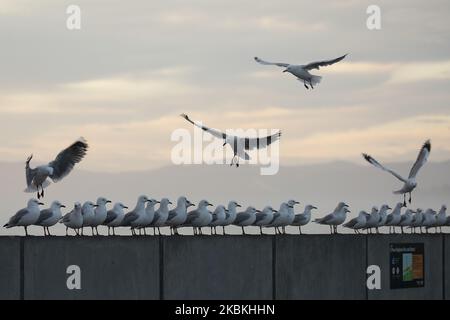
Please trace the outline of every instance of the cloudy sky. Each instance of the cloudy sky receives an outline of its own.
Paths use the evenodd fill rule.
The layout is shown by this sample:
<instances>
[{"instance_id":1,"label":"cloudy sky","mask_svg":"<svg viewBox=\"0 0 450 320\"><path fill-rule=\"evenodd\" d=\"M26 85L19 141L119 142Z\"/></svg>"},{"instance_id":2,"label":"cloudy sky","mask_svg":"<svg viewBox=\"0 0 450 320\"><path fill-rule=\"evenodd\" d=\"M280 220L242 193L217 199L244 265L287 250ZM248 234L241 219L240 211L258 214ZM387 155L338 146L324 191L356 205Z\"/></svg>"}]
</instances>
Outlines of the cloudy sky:
<instances>
[{"instance_id":1,"label":"cloudy sky","mask_svg":"<svg viewBox=\"0 0 450 320\"><path fill-rule=\"evenodd\" d=\"M450 40L450 5L448 0L416 1L308 1L214 0L191 1L41 0L0 0L0 37L2 44L0 55L0 161L21 162L33 151L37 162L49 160L61 149L82 135L90 142L91 150L81 165L83 169L112 172L148 169L170 165L171 132L178 128L191 128L178 115L183 112L215 128L276 128L284 131L280 147L281 163L286 165L344 160L361 163L360 152L367 151L384 161L401 161L413 158L424 141L431 137L433 145L431 161L450 160ZM342 63L314 72L325 78L315 90L307 90L290 75L275 67L257 65L252 59L256 55L268 60L296 63L306 63L319 59L333 58L348 52L349 56ZM66 7L76 3L81 9L81 30L69 31L66 27ZM368 31L366 9L372 3L381 7L382 29L377 31Z\"/></svg>"}]
</instances>

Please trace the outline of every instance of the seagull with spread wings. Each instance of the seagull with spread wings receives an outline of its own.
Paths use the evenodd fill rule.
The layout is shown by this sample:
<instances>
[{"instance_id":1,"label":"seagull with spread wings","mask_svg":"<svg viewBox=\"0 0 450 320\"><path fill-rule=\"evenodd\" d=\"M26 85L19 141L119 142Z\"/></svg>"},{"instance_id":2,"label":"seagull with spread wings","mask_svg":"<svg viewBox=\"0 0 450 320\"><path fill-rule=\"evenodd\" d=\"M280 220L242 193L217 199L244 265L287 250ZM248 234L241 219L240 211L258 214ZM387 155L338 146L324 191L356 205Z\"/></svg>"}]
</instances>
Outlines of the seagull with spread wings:
<instances>
[{"instance_id":1,"label":"seagull with spread wings","mask_svg":"<svg viewBox=\"0 0 450 320\"><path fill-rule=\"evenodd\" d=\"M336 63L344 59L348 54L346 54L335 59L314 62L304 65L297 65L286 63L271 62L265 61L257 57L254 57L255 61L263 65L273 65L285 68L284 72L288 72L296 76L298 80L303 82L306 89L309 89L308 84L314 90L314 85L318 84L321 80L321 76L312 75L309 71L315 69L319 70L321 66L322 67L331 65Z\"/></svg>"},{"instance_id":2,"label":"seagull with spread wings","mask_svg":"<svg viewBox=\"0 0 450 320\"><path fill-rule=\"evenodd\" d=\"M232 147L234 154L230 166L234 164L239 168L239 159L250 160L250 157L246 151L256 149L260 149L264 148L268 146L279 139L281 135L281 130L276 133L268 136L251 138L247 137L240 137L221 132L221 131L207 127L193 121L185 114L180 114L183 118L195 126L207 132L213 136L219 139L223 139L223 146L228 144Z\"/></svg>"},{"instance_id":3,"label":"seagull with spread wings","mask_svg":"<svg viewBox=\"0 0 450 320\"><path fill-rule=\"evenodd\" d=\"M404 201L403 203L406 207L406 194L409 193L409 203L411 203L411 192L415 189L417 185L416 178L419 171L426 162L430 153L431 149L431 143L428 139L423 145L413 166L410 171L408 178L403 177L394 171L383 166L377 161L368 154L363 153L363 157L370 163L376 167L383 170L388 172L398 179L404 183L403 187L400 190L394 191L394 194L403 194Z\"/></svg>"},{"instance_id":4,"label":"seagull with spread wings","mask_svg":"<svg viewBox=\"0 0 450 320\"><path fill-rule=\"evenodd\" d=\"M27 188L26 187L25 192L37 192L38 199L44 196L44 188L50 185L49 177L54 182L58 182L70 173L74 166L82 160L86 153L88 148L88 144L84 138L80 138L67 148L61 151L54 160L47 164L39 166L35 168L30 168L30 162L33 157L33 154L27 159L25 168ZM40 188L42 192L38 189Z\"/></svg>"}]
</instances>

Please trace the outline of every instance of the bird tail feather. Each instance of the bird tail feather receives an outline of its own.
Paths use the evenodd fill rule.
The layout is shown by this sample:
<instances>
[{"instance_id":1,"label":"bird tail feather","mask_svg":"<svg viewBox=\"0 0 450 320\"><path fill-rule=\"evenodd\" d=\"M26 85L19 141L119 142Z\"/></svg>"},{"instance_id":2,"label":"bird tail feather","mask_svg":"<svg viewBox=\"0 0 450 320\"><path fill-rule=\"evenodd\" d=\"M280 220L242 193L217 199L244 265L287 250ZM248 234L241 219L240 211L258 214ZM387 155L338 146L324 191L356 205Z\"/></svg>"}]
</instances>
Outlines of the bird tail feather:
<instances>
[{"instance_id":1,"label":"bird tail feather","mask_svg":"<svg viewBox=\"0 0 450 320\"><path fill-rule=\"evenodd\" d=\"M312 75L311 79L311 83L314 85L316 85L320 83L322 78L321 76Z\"/></svg>"},{"instance_id":2,"label":"bird tail feather","mask_svg":"<svg viewBox=\"0 0 450 320\"><path fill-rule=\"evenodd\" d=\"M29 184L31 185L28 185L26 189L23 191L29 193L37 192L37 187L33 184ZM51 183L48 179L47 180L46 179L42 185L43 189L44 188L48 187Z\"/></svg>"}]
</instances>

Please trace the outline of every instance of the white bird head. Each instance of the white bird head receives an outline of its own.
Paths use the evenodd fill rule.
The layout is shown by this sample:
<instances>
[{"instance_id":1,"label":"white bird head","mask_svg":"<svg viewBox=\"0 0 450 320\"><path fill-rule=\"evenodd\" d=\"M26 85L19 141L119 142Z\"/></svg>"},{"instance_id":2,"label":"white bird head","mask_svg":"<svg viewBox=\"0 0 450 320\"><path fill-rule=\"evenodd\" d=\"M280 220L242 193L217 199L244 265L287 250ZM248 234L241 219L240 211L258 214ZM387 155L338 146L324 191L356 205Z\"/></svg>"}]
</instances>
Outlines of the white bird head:
<instances>
[{"instance_id":1,"label":"white bird head","mask_svg":"<svg viewBox=\"0 0 450 320\"><path fill-rule=\"evenodd\" d=\"M293 208L295 205L301 203L295 200L290 200L287 202L289 206Z\"/></svg>"},{"instance_id":2,"label":"white bird head","mask_svg":"<svg viewBox=\"0 0 450 320\"><path fill-rule=\"evenodd\" d=\"M38 200L34 198L30 199L29 199L27 203L27 206L30 207L42 205L44 205L44 203L43 203Z\"/></svg>"},{"instance_id":3,"label":"white bird head","mask_svg":"<svg viewBox=\"0 0 450 320\"><path fill-rule=\"evenodd\" d=\"M97 199L97 203L98 207L100 205L107 205L105 204L110 203L112 202L104 197L100 197Z\"/></svg>"}]
</instances>

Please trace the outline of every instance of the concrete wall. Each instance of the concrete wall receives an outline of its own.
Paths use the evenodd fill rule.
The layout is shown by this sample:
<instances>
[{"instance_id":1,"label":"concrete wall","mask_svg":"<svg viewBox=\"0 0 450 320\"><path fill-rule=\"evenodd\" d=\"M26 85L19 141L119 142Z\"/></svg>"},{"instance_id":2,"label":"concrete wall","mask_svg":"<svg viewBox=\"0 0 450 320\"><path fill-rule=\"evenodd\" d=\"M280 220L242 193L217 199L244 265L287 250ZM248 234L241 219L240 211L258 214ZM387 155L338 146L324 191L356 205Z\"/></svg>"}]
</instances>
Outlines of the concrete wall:
<instances>
[{"instance_id":1,"label":"concrete wall","mask_svg":"<svg viewBox=\"0 0 450 320\"><path fill-rule=\"evenodd\" d=\"M0 237L0 299L7 299L264 299L441 299L450 297L450 267L450 236L436 235L302 235L280 236L243 236L103 237ZM389 243L424 243L425 255L425 288L419 288L390 290L389 285ZM366 267L372 264L380 265L382 273L381 290L366 290ZM69 265L78 265L81 269L81 290L68 290L66 284L69 275L65 272Z\"/></svg>"}]
</instances>

